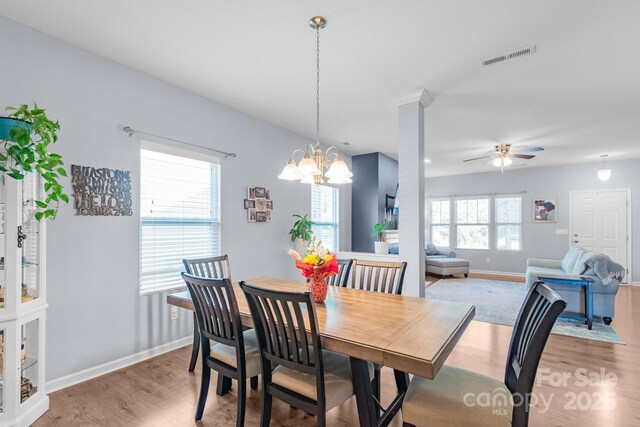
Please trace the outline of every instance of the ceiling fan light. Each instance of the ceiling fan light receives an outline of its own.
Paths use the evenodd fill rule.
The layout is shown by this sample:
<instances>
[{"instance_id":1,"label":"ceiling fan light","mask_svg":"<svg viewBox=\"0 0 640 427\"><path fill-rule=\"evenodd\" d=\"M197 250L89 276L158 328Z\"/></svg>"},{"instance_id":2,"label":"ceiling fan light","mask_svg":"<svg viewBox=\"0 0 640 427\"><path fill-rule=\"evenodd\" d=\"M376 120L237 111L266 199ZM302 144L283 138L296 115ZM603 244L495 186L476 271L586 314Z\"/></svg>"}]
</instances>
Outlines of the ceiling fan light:
<instances>
[{"instance_id":1,"label":"ceiling fan light","mask_svg":"<svg viewBox=\"0 0 640 427\"><path fill-rule=\"evenodd\" d=\"M508 158L510 157L506 157L502 160L504 161L504 166L508 166L512 164L513 163L512 159Z\"/></svg>"},{"instance_id":2,"label":"ceiling fan light","mask_svg":"<svg viewBox=\"0 0 640 427\"><path fill-rule=\"evenodd\" d=\"M277 178L284 180L301 180L302 176L294 160L290 159L283 169L281 173Z\"/></svg>"},{"instance_id":3,"label":"ceiling fan light","mask_svg":"<svg viewBox=\"0 0 640 427\"><path fill-rule=\"evenodd\" d=\"M611 176L611 169L607 168L604 168L597 171L598 178L602 181L607 181Z\"/></svg>"},{"instance_id":4,"label":"ceiling fan light","mask_svg":"<svg viewBox=\"0 0 640 427\"><path fill-rule=\"evenodd\" d=\"M493 166L497 167L501 167L503 159L500 157L499 157L492 161Z\"/></svg>"}]
</instances>

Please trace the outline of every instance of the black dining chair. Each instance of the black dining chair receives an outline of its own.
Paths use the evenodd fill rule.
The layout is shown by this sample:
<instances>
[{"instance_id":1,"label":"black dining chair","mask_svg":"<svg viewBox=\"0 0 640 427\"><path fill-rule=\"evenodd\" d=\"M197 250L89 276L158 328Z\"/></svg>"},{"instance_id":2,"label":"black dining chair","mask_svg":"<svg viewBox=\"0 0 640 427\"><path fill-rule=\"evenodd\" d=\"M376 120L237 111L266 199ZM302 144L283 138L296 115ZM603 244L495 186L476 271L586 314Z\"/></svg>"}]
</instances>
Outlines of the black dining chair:
<instances>
[{"instance_id":1,"label":"black dining chair","mask_svg":"<svg viewBox=\"0 0 640 427\"><path fill-rule=\"evenodd\" d=\"M395 294L401 295L407 262L380 262L360 260L356 259L352 264L350 273L345 280L345 287L362 290ZM374 396L379 402L381 393L381 365L374 364L374 375L372 383L372 387Z\"/></svg>"},{"instance_id":2,"label":"black dining chair","mask_svg":"<svg viewBox=\"0 0 640 427\"><path fill-rule=\"evenodd\" d=\"M201 258L182 259L186 273L199 277L212 278L227 278L231 280L231 269L229 259L227 255L213 257ZM195 311L193 315L194 325L192 352L189 367L189 372L193 372L197 361L200 343L200 336Z\"/></svg>"},{"instance_id":3,"label":"black dining chair","mask_svg":"<svg viewBox=\"0 0 640 427\"><path fill-rule=\"evenodd\" d=\"M238 391L237 396L237 417L236 426L240 427L244 425L246 398L246 379L251 378L252 388L257 388L257 377L260 372L260 353L254 328L243 332L242 325L233 287L229 279L204 278L182 273L183 278L189 290L194 306L202 344L202 372L200 393L195 418L196 422L202 418L209 388L211 369L215 370L223 381L218 383L218 394L226 394L231 386L231 379L237 380Z\"/></svg>"},{"instance_id":4,"label":"black dining chair","mask_svg":"<svg viewBox=\"0 0 640 427\"><path fill-rule=\"evenodd\" d=\"M530 289L520 310L512 335L506 365L504 382L469 371L449 366L443 366L434 380L414 376L407 391L402 408L404 426L453 425L463 427L505 426L524 427L528 425L530 398L539 362L551 330L557 318L567 305L561 297L542 282L537 282ZM482 404L486 400L490 401L491 405Z\"/></svg>"},{"instance_id":5,"label":"black dining chair","mask_svg":"<svg viewBox=\"0 0 640 427\"><path fill-rule=\"evenodd\" d=\"M341 259L337 260L338 266L338 273L335 275L327 277L327 282L329 286L345 287L347 282L353 261L352 259Z\"/></svg>"},{"instance_id":6,"label":"black dining chair","mask_svg":"<svg viewBox=\"0 0 640 427\"><path fill-rule=\"evenodd\" d=\"M240 285L247 298L259 343L263 378L262 397L261 426L266 427L270 425L272 398L275 397L316 417L318 426L326 426L326 412L340 405L354 395L350 363L348 356L322 349L315 306L311 299L309 292L302 293L282 292L259 288L242 281ZM370 375L373 368L369 363Z\"/></svg>"}]
</instances>

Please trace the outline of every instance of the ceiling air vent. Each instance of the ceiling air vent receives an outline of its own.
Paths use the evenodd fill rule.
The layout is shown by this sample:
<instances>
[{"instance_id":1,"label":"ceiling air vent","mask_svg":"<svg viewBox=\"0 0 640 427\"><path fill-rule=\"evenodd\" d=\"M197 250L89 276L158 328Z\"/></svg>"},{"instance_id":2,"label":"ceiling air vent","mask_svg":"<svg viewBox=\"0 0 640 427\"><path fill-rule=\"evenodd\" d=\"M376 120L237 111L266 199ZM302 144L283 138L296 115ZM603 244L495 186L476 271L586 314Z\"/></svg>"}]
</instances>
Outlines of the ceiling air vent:
<instances>
[{"instance_id":1,"label":"ceiling air vent","mask_svg":"<svg viewBox=\"0 0 640 427\"><path fill-rule=\"evenodd\" d=\"M482 66L487 66L492 65L497 63L532 54L536 52L536 45L532 45L527 47L519 49L502 54L482 60Z\"/></svg>"}]
</instances>

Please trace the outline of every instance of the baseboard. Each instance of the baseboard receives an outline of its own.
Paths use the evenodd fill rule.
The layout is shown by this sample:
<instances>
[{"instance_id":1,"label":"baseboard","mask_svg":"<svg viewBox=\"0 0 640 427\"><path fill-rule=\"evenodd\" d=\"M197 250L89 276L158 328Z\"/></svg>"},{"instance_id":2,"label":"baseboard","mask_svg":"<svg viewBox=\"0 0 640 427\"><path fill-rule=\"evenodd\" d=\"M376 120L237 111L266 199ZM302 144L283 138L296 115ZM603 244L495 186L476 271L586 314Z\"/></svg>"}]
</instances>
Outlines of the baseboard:
<instances>
[{"instance_id":1,"label":"baseboard","mask_svg":"<svg viewBox=\"0 0 640 427\"><path fill-rule=\"evenodd\" d=\"M525 273L505 272L496 271L484 270L479 270L471 269L470 272L471 273L489 275L503 276L516 277L524 278L525 277Z\"/></svg>"},{"instance_id":2,"label":"baseboard","mask_svg":"<svg viewBox=\"0 0 640 427\"><path fill-rule=\"evenodd\" d=\"M47 382L46 387L47 394L112 372L177 349L183 347L192 343L193 338L190 336L178 340L167 343L100 365L90 368L59 378Z\"/></svg>"}]
</instances>

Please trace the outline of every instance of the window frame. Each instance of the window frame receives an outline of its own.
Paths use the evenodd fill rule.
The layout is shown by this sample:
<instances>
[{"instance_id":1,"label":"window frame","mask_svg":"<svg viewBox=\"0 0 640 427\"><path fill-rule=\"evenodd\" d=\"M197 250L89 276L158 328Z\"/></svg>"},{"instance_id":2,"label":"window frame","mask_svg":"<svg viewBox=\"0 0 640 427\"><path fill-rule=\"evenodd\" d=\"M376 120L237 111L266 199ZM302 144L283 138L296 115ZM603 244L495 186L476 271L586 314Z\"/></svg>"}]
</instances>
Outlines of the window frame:
<instances>
[{"instance_id":1,"label":"window frame","mask_svg":"<svg viewBox=\"0 0 640 427\"><path fill-rule=\"evenodd\" d=\"M441 248L449 250L455 245L452 245L452 240L455 236L454 225L452 222L453 218L453 210L452 206L453 202L451 197L436 197L429 199L429 240L433 243L434 234L433 229L434 225L439 226L448 226L449 230L449 242L447 246ZM433 223L433 202L445 202L445 201L449 203L449 224L439 223Z\"/></svg>"},{"instance_id":2,"label":"window frame","mask_svg":"<svg viewBox=\"0 0 640 427\"><path fill-rule=\"evenodd\" d=\"M454 197L452 220L455 229L454 244L454 250L460 250L491 251L493 238L492 233L493 214L492 203L492 195L478 195L474 196ZM470 200L487 200L488 204L488 208L487 223L458 223L457 219L458 217L458 201L468 201ZM487 226L487 248L470 248L460 247L458 242L459 228L461 226Z\"/></svg>"},{"instance_id":3,"label":"window frame","mask_svg":"<svg viewBox=\"0 0 640 427\"><path fill-rule=\"evenodd\" d=\"M329 226L335 228L334 235L336 238L337 248L332 248L331 251L335 253L340 252L340 245L341 241L340 236L340 192L339 188L330 185L312 184L311 187L311 194L310 219L315 223L311 230L314 230L314 226ZM313 191L320 187L331 188L333 209L335 222L325 221L319 221L314 218L314 206L313 202L314 198ZM314 235L315 237L315 230Z\"/></svg>"},{"instance_id":4,"label":"window frame","mask_svg":"<svg viewBox=\"0 0 640 427\"><path fill-rule=\"evenodd\" d=\"M180 285L164 286L158 286L147 288L142 288L142 257L143 247L142 234L144 225L171 225L175 224L194 225L201 225L210 224L215 225L215 231L217 238L218 253L209 256L216 256L220 255L222 231L221 210L221 188L222 174L220 158L197 151L180 148L167 144L141 139L139 151L139 166L138 199L140 212L139 217L139 276L138 289L141 296L177 291L187 289L183 281ZM218 166L218 170L211 169L211 205L214 211L211 219L197 218L186 218L170 217L154 219L144 215L142 211L142 183L143 179L142 170L142 154L143 150L181 157L193 160L207 162ZM217 178L217 183L212 182Z\"/></svg>"},{"instance_id":5,"label":"window frame","mask_svg":"<svg viewBox=\"0 0 640 427\"><path fill-rule=\"evenodd\" d=\"M493 196L493 202L494 214L493 218L494 238L494 248L496 251L507 252L523 252L523 199L522 194L502 194ZM517 223L497 223L497 199L508 199L510 198L518 198L520 202L520 221ZM502 249L498 247L498 226L519 226L519 249Z\"/></svg>"}]
</instances>

